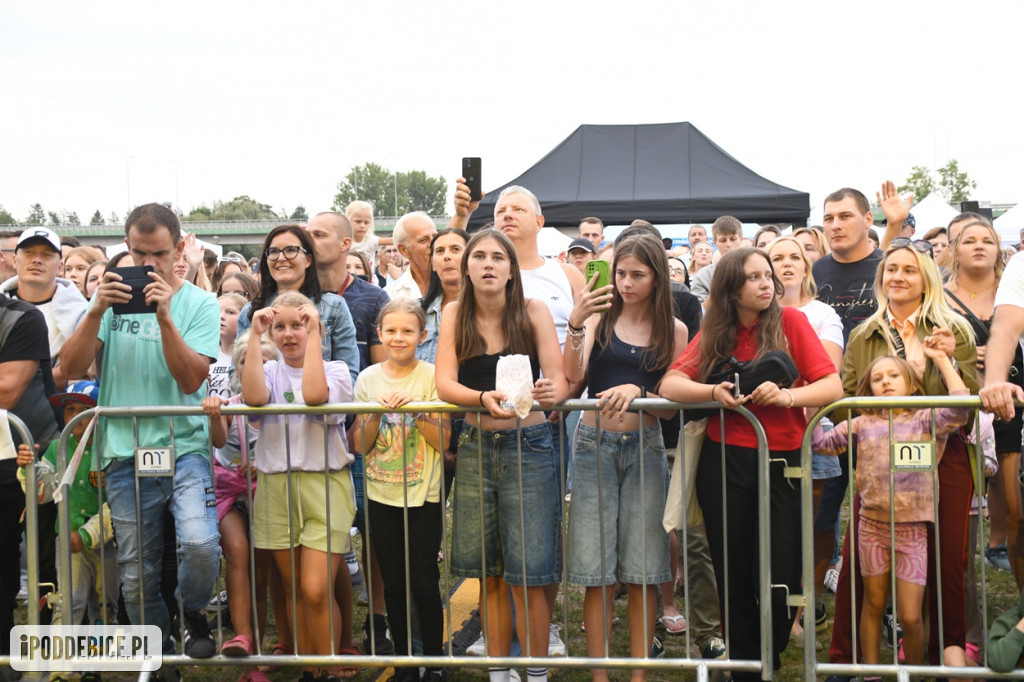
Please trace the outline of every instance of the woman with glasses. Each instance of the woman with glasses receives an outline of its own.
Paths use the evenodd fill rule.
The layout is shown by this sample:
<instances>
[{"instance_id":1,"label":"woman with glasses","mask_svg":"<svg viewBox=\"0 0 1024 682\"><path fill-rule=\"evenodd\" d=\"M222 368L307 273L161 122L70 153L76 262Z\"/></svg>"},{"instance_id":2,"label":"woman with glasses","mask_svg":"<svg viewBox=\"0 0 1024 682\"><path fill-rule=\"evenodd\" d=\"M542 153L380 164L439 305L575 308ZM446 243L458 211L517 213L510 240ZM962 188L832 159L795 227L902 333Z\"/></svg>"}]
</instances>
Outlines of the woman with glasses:
<instances>
[{"instance_id":1,"label":"woman with glasses","mask_svg":"<svg viewBox=\"0 0 1024 682\"><path fill-rule=\"evenodd\" d=\"M968 388L976 395L978 388L975 344L970 326L946 304L939 273L931 255L932 245L924 240L897 238L890 243L879 266L874 285L878 311L851 332L844 357L842 377L845 395L853 397L868 365L879 356L896 355L912 365L928 396L945 396L949 394L938 367L924 355L925 347L942 349L951 359ZM943 452L936 452L940 503L937 516L940 555L936 553L934 532L927 533L930 630L931 662L939 662L939 622L943 626L944 660L947 665L966 665L965 582L964 577L968 515L973 488L972 467L962 432L950 436ZM864 594L860 580L861 563L850 561L850 532L843 547L844 558L837 588L832 650L852 651L852 641L849 586L851 576L857 581L855 589L858 614ZM860 500L856 496L851 513L850 526L859 531ZM936 561L941 563L941 588L936 575ZM942 610L938 610L937 593L942 590Z\"/></svg>"},{"instance_id":2,"label":"woman with glasses","mask_svg":"<svg viewBox=\"0 0 1024 682\"><path fill-rule=\"evenodd\" d=\"M992 226L982 221L973 221L964 225L951 249L951 277L945 289L947 302L966 319L974 331L978 353L978 375L984 371L985 351L994 309L995 295L1003 270L999 236ZM1024 521L1017 473L1020 467L1022 423L1021 412L1017 411L1011 422L997 421L993 424L999 468L989 488L990 535L986 556L991 565L1013 572L1018 588L1024 587L1024 539L1021 532ZM1010 381L1024 386L1024 356L1018 345L1009 374Z\"/></svg>"},{"instance_id":3,"label":"woman with glasses","mask_svg":"<svg viewBox=\"0 0 1024 682\"><path fill-rule=\"evenodd\" d=\"M325 361L340 360L348 364L353 386L360 367L353 320L347 305L341 296L321 290L317 274L313 244L307 232L298 224L276 226L266 237L262 256L259 263L261 289L257 296L245 305L238 318L238 335L250 328L253 314L266 307L271 307L276 296L283 291L298 291L311 300L316 306L327 333L322 337L321 350Z\"/></svg>"}]
</instances>

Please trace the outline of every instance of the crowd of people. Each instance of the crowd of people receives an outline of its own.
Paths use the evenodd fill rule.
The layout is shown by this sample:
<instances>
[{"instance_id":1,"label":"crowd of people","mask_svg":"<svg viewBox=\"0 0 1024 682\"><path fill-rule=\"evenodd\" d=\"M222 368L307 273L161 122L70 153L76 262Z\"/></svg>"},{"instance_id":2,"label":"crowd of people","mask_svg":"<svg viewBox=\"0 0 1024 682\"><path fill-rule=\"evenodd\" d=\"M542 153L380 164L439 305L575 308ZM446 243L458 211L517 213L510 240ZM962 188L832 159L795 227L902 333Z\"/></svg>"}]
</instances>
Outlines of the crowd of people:
<instances>
[{"instance_id":1,"label":"crowd of people","mask_svg":"<svg viewBox=\"0 0 1024 682\"><path fill-rule=\"evenodd\" d=\"M55 461L59 429L77 418L69 448L85 451L73 487L70 538L57 537L55 504L40 503L40 582L73 584L72 622L153 623L164 633L163 649L202 659L217 655L206 609L222 570L233 636L218 651L240 659L243 682L263 682L268 672L243 660L263 650L269 608L278 630L271 654L443 654L443 609L438 587L446 502L452 505L451 575L479 579L482 634L469 653L531 656L530 682L548 678L540 659L566 651L553 615L561 576L582 587L587 656L607 653L618 592L627 596L630 655L639 659L665 651L655 632L691 633L704 658L760 659L759 570L771 573L773 666L801 625L786 596L803 591L823 623L825 584L837 593L829 661L877 663L883 639L898 649L902 661L964 666L984 660L971 549L977 530L976 491L987 492L991 529L986 558L1024 584L1024 520L1019 483L1023 422L1012 401L1024 399L1024 259L1008 259L989 220L969 212L915 240L911 201L886 182L876 196L887 222L878 232L866 195L846 187L825 198L823 225L785 232L771 224L744 240L740 221L727 215L689 230L686 247L671 247L651 224L639 219L610 241L599 218L589 216L559 259L541 255L542 208L528 188L504 188L490 224L470 235L466 228L478 204L459 178L453 219L441 231L423 211L401 216L389 238L374 232L372 205L362 201L269 231L254 262L235 252L210 256L167 207L140 205L126 218L126 249L113 256L42 227L0 234L0 404L26 422L35 443L18 443L17 458L0 459L0 612L5 633L13 626L22 502L18 468ZM634 399L656 398L748 408L763 426L768 446L771 566L759 566L759 444L752 424L731 410L710 414L693 476L704 522L666 533L663 517L682 425L676 411L629 411ZM965 395L980 393L985 410L865 410L850 422L835 414L813 431L814 509L804 510L786 467L799 467L808 417L839 398ZM935 441L938 505L930 472L888 473L892 438ZM225 416L224 406L354 403L382 406L365 414ZM201 406L203 415L82 421L78 414L93 407ZM1020 615L993 630L990 652L1012 668L1024 644ZM793 376L748 385L738 373L768 356L783 357ZM815 585L801 585L800 518L813 513ZM136 476L139 445L172 459L165 476ZM479 409L463 413L395 412L407 404L438 400ZM358 667L304 667L302 680L350 678ZM445 669L397 668L398 681L445 679ZM856 488L845 542L839 543L840 513L854 471ZM598 410L562 414L554 407L581 395L598 400ZM58 576L55 548L71 547L72 576ZM677 583L688 585L690 623L675 605ZM144 283L131 285L122 277L130 266L149 266ZM369 611L362 625L351 622L358 587ZM491 682L518 679L518 670L490 668ZM350 528L364 536L360 558L352 550ZM146 312L126 312L134 297L143 299ZM589 262L606 261L607 284Z\"/></svg>"}]
</instances>

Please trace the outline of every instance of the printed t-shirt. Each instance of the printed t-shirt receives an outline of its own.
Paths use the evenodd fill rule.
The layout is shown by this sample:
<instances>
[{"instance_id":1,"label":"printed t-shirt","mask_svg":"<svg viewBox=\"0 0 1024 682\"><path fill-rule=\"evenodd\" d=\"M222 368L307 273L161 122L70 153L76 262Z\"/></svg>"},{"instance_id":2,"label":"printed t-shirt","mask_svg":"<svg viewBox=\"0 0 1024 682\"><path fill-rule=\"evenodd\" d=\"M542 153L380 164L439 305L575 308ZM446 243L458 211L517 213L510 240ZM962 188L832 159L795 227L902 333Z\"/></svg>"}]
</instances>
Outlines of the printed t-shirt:
<instances>
[{"instance_id":1,"label":"printed t-shirt","mask_svg":"<svg viewBox=\"0 0 1024 682\"><path fill-rule=\"evenodd\" d=\"M331 471L341 470L353 460L347 449L344 424L346 415L341 413L323 415L261 415L260 430L255 453L255 466L258 471L269 474L287 472L289 459L293 471L325 471L325 443L327 448L327 465ZM266 386L270 394L269 404L304 404L301 390L303 369L291 367L283 362L271 361L264 364ZM328 404L350 402L352 398L351 381L348 366L343 361L331 361L323 363L329 392ZM286 441L285 423L287 419L290 441ZM325 424L328 432L325 440Z\"/></svg>"},{"instance_id":2,"label":"printed t-shirt","mask_svg":"<svg viewBox=\"0 0 1024 682\"><path fill-rule=\"evenodd\" d=\"M106 406L182 405L198 407L207 395L206 381L192 394L183 394L168 367L163 352L161 332L155 313L116 315L110 307L102 317L98 337L103 344L99 405ZM185 282L171 299L170 310L173 323L189 348L210 359L216 358L219 350L220 308L213 294ZM173 444L170 420L166 417L146 417L138 419L139 447L174 447L175 458L188 454L209 455L208 433L209 419L203 414L189 416L178 416L173 419ZM103 468L113 459L121 459L135 456L132 418L106 418L99 421L99 439Z\"/></svg>"},{"instance_id":3,"label":"printed t-shirt","mask_svg":"<svg viewBox=\"0 0 1024 682\"><path fill-rule=\"evenodd\" d=\"M412 414L384 413L381 418L378 436L371 453L364 457L364 475L368 499L392 506L404 506L406 498L410 507L421 506L426 502L438 502L440 498L441 454L421 436ZM437 400L433 364L420 361L408 376L398 378L388 377L381 364L373 365L362 372L357 380L355 392L355 402L372 402L381 394L400 390L409 393L415 402Z\"/></svg>"}]
</instances>

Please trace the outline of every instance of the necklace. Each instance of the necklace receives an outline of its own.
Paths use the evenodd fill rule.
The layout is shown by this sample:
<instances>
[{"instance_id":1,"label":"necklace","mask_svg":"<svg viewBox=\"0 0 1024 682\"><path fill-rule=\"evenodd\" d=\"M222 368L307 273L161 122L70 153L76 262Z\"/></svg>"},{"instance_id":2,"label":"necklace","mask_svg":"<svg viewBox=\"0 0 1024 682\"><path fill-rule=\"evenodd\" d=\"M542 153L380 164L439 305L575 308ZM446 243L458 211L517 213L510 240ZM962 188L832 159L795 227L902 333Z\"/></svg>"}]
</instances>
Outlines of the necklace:
<instances>
[{"instance_id":1,"label":"necklace","mask_svg":"<svg viewBox=\"0 0 1024 682\"><path fill-rule=\"evenodd\" d=\"M970 291L970 297L972 300L976 298L979 293L983 293L987 291L992 288L990 285L989 287L985 287L985 288L978 291Z\"/></svg>"}]
</instances>

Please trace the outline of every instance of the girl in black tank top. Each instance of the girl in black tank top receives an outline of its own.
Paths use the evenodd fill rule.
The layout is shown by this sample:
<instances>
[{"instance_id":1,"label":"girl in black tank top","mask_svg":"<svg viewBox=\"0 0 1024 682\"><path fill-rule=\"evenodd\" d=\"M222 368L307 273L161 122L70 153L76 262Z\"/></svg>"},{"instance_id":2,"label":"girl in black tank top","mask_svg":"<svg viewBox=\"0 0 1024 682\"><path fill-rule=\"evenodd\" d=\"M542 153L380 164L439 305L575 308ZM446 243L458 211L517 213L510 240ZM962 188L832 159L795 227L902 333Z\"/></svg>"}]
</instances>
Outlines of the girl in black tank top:
<instances>
[{"instance_id":1,"label":"girl in black tank top","mask_svg":"<svg viewBox=\"0 0 1024 682\"><path fill-rule=\"evenodd\" d=\"M572 384L587 379L588 396L598 399L599 411L584 411L576 434L574 452L574 483L570 509L568 565L570 581L587 586L583 612L589 656L604 657L605 615L613 612L610 604L616 577L626 583L628 590L631 648L634 656L646 656L657 615L655 585L663 584L664 622L669 629L682 619L673 604L669 537L661 526L665 503L666 456L657 417L672 418L674 411L636 413L627 411L633 399L658 397L656 391L673 358L687 346L687 328L673 316L667 260L662 243L652 235L640 233L621 238L613 253L614 284L592 291L596 275L579 295L569 321L568 334L563 351L566 374ZM606 545L597 552L594 547L602 542Z\"/></svg>"},{"instance_id":2,"label":"girl in black tank top","mask_svg":"<svg viewBox=\"0 0 1024 682\"><path fill-rule=\"evenodd\" d=\"M462 285L459 300L446 306L441 319L436 358L436 386L440 400L485 410L468 411L457 451L458 471L455 481L451 570L453 575L482 579L487 618L484 627L490 656L508 656L513 625L507 599L510 585L517 614L529 614L529 632L518 632L526 656L547 656L551 614L544 596L546 585L557 581L560 574L559 489L557 460L543 413L535 410L522 420L502 404L506 397L495 388L495 369L498 355L522 354L530 357L534 372L533 399L546 409L563 401L569 392L552 315L541 301L524 299L517 257L512 243L500 231L482 230L469 239L461 264ZM508 680L508 669L492 671L491 679ZM481 527L481 506L488 521ZM511 537L518 541L502 543L501 538ZM530 523L521 524L524 512Z\"/></svg>"}]
</instances>

